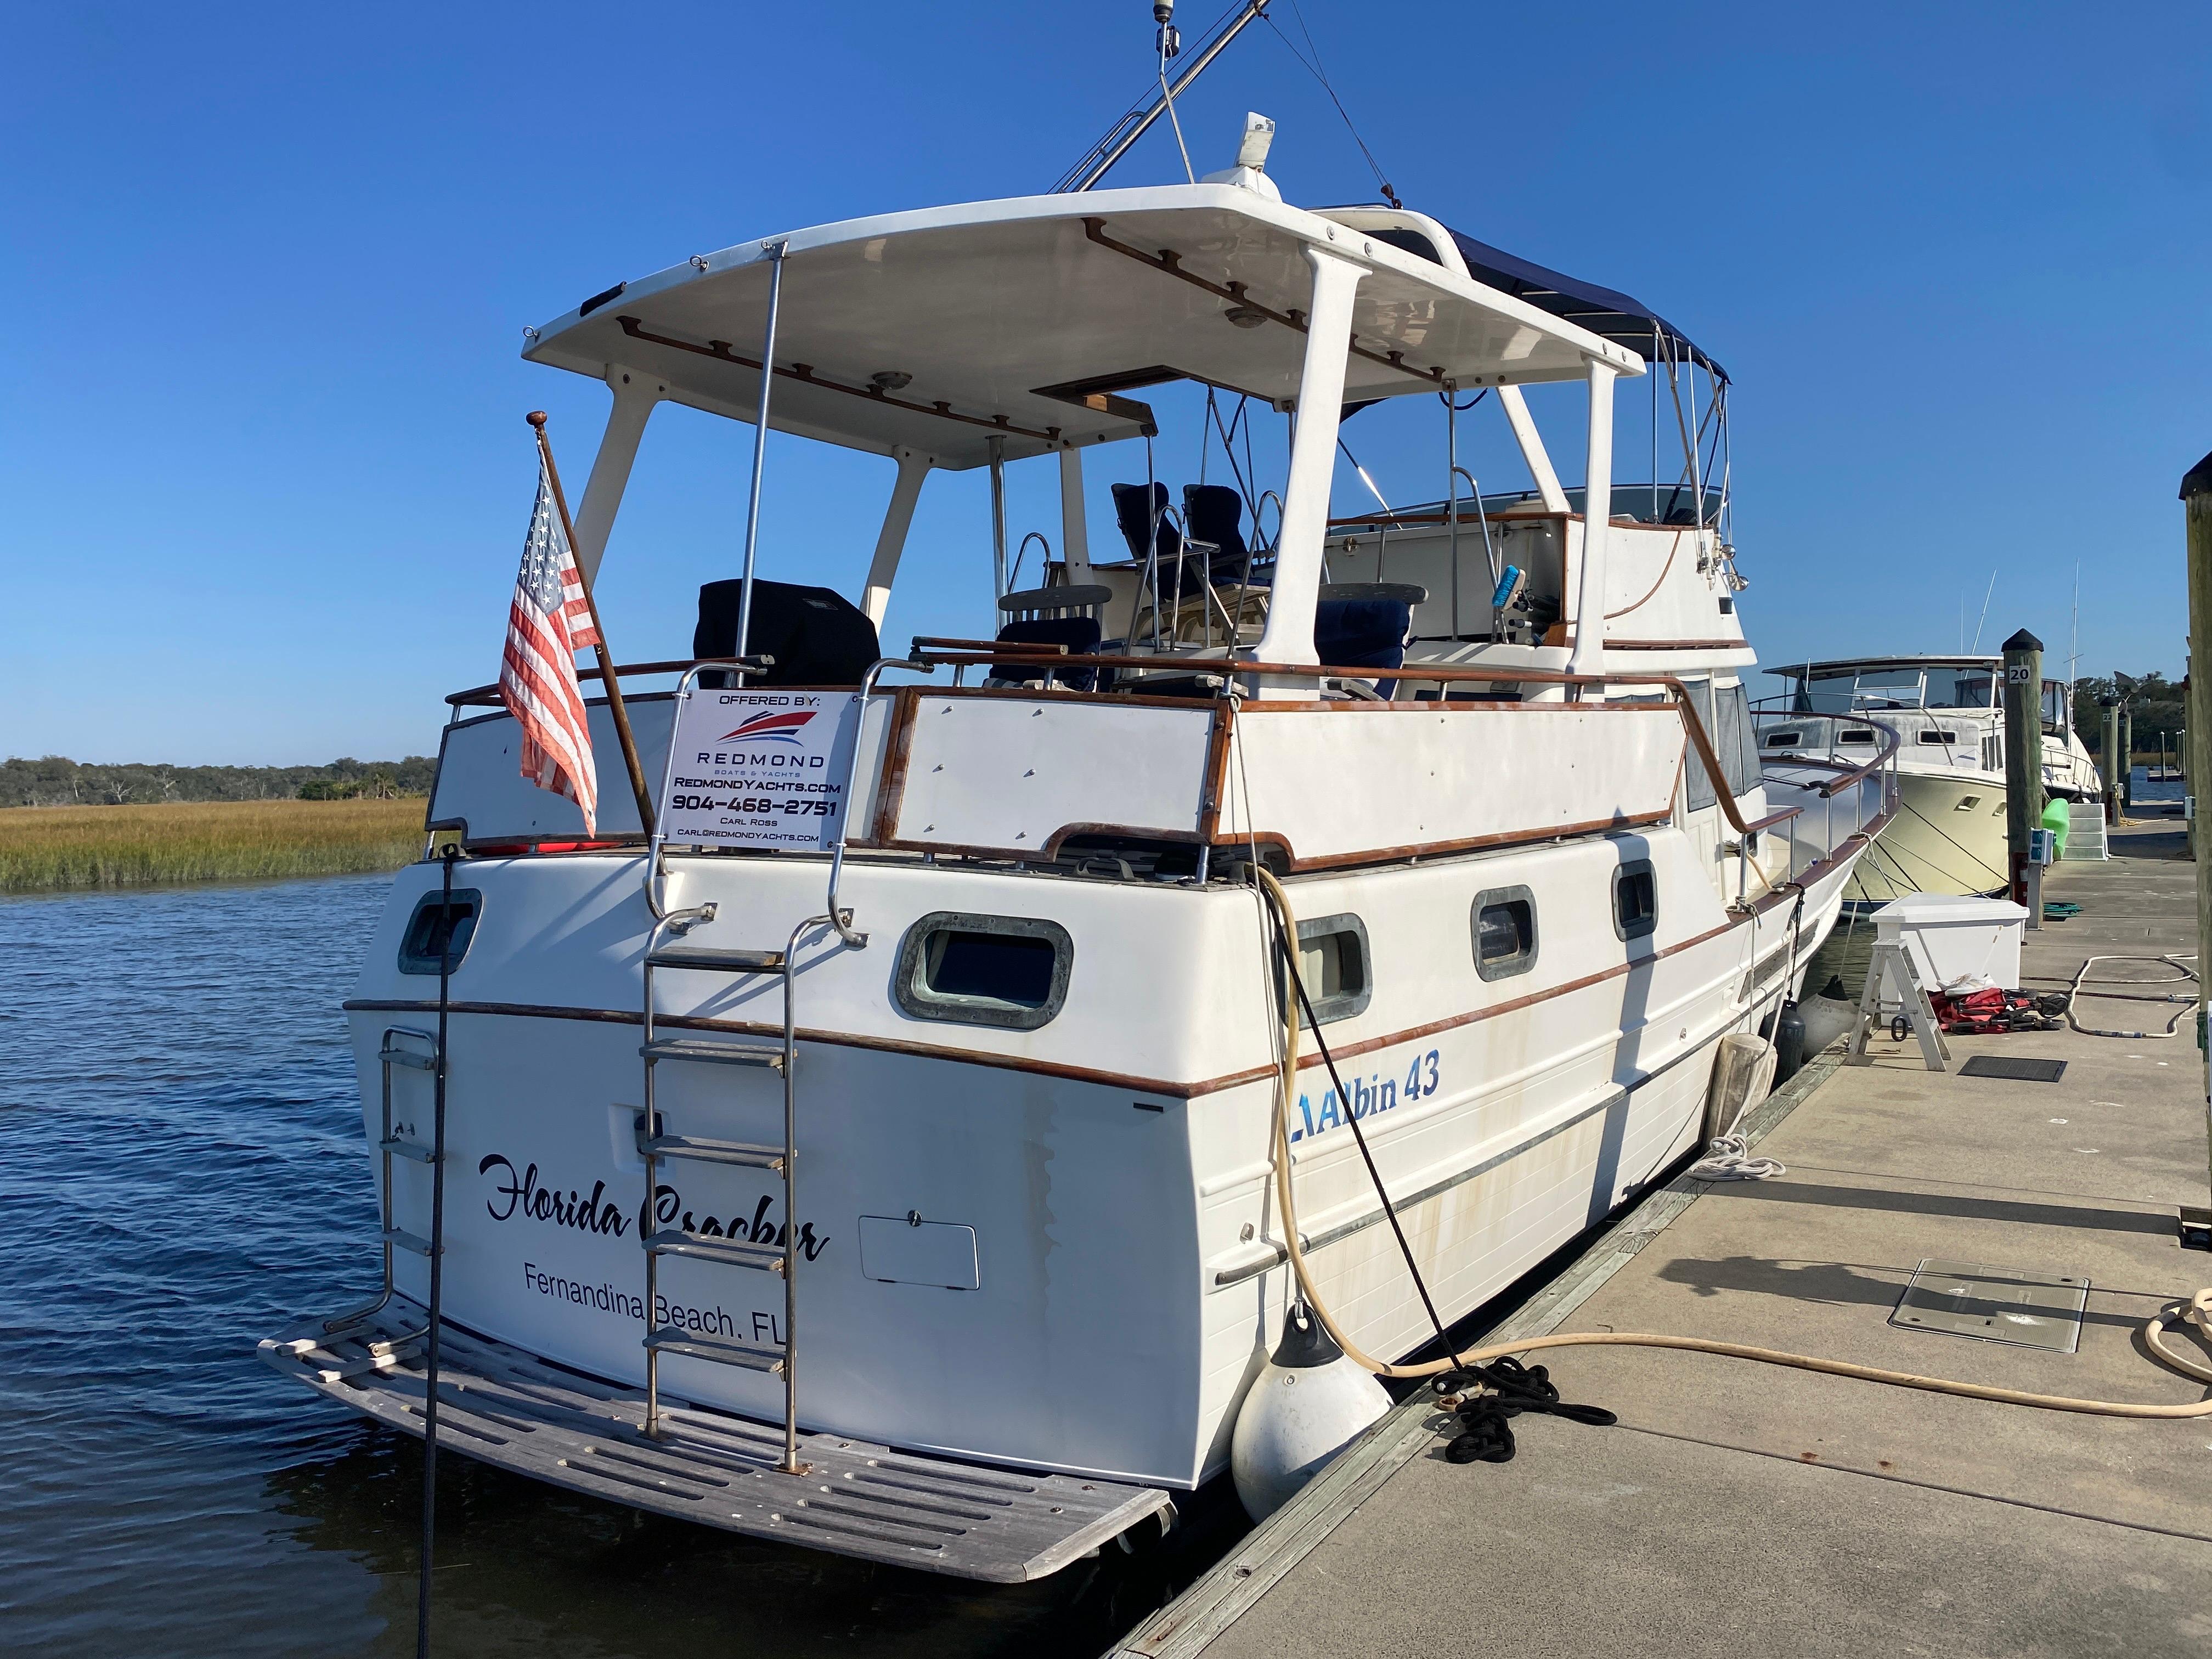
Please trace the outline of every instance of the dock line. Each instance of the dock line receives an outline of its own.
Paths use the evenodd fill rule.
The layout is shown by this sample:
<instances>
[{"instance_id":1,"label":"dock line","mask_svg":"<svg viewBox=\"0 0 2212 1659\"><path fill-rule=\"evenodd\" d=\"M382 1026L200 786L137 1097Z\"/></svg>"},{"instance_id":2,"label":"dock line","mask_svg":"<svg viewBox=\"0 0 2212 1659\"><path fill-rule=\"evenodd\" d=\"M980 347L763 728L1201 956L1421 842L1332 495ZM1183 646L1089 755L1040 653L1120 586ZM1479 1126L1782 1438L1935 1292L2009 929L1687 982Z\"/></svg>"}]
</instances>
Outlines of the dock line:
<instances>
[{"instance_id":1,"label":"dock line","mask_svg":"<svg viewBox=\"0 0 2212 1659\"><path fill-rule=\"evenodd\" d=\"M1273 1115L1274 1181L1288 1257L1306 1303L1346 1355L1376 1375L1400 1379L1425 1379L1464 1370L1497 1358L1547 1348L1581 1346L1644 1346L1703 1353L1846 1377L1890 1386L2046 1410L2133 1419L2182 1419L2212 1416L2212 1397L2183 1406L2094 1401L1972 1383L1747 1345L1657 1333L1609 1332L1555 1334L1459 1351L1440 1359L1412 1365L1388 1364L1368 1355L1335 1323L1307 1267L1297 1224L1285 1113L1297 1089L1297 1002L1287 995L1283 1001L1282 1096ZM2175 1322L2190 1322L2212 1340L2212 1287L2206 1287L2185 1303L2168 1304L2142 1328L2145 1344L2163 1364L2195 1379L2212 1383L2212 1368L2168 1346L2161 1334ZM1263 865L1251 868L1276 911L1282 939L1297 939L1297 921L1283 886ZM1396 1226L1395 1207L1371 1163L1368 1166L1381 1202ZM1290 983L1303 995L1295 959L1289 965ZM1426 1300L1426 1291L1407 1251L1408 1265Z\"/></svg>"}]
</instances>

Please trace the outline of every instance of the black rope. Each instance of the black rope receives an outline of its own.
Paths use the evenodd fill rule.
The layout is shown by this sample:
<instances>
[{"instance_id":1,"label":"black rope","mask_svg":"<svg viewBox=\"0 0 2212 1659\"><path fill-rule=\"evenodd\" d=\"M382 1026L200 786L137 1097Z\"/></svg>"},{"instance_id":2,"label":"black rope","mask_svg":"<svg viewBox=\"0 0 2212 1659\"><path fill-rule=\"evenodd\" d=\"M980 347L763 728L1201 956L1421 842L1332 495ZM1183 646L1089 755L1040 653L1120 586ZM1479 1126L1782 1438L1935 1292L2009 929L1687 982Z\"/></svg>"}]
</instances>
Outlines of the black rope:
<instances>
[{"instance_id":1,"label":"black rope","mask_svg":"<svg viewBox=\"0 0 2212 1659\"><path fill-rule=\"evenodd\" d=\"M1403 204L1391 186L1321 65L1321 55L1296 0L1291 0L1291 9L1312 55L1310 60L1290 40L1269 14L1261 15L1291 53L1322 85L1376 177L1382 196L1391 207L1402 210Z\"/></svg>"},{"instance_id":2,"label":"black rope","mask_svg":"<svg viewBox=\"0 0 2212 1659\"><path fill-rule=\"evenodd\" d=\"M1490 388L1485 388L1478 392L1463 405L1452 401L1452 394L1449 392L1439 392L1437 395L1452 407L1455 412L1466 412L1473 409L1489 395Z\"/></svg>"},{"instance_id":3,"label":"black rope","mask_svg":"<svg viewBox=\"0 0 2212 1659\"><path fill-rule=\"evenodd\" d=\"M1299 971L1295 947L1284 930L1280 912L1271 908L1279 943L1284 955L1287 979L1296 991L1299 1005L1354 1135L1355 1140L1437 1339L1455 1366L1459 1364L1457 1351L1450 1343L1370 1152L1358 1118L1352 1115L1352 1096L1346 1089L1327 1045Z\"/></svg>"},{"instance_id":4,"label":"black rope","mask_svg":"<svg viewBox=\"0 0 2212 1659\"><path fill-rule=\"evenodd\" d=\"M1544 1365L1528 1367L1509 1354L1484 1365L1445 1371L1431 1379L1431 1389L1450 1402L1447 1407L1460 1426L1460 1433L1444 1448L1447 1460L1455 1463L1510 1462L1517 1447L1508 1419L1523 1413L1551 1415L1594 1426L1611 1426L1618 1417L1606 1408L1564 1401Z\"/></svg>"},{"instance_id":5,"label":"black rope","mask_svg":"<svg viewBox=\"0 0 2212 1659\"><path fill-rule=\"evenodd\" d=\"M416 1643L417 1659L428 1659L430 1643L431 1580L435 1530L436 1470L442 1279L442 1234L447 1097L447 1060L454 921L453 904L453 871L461 848L450 842L442 849L441 927L438 1019L434 1075L434 1118L428 1332L422 1520Z\"/></svg>"}]
</instances>

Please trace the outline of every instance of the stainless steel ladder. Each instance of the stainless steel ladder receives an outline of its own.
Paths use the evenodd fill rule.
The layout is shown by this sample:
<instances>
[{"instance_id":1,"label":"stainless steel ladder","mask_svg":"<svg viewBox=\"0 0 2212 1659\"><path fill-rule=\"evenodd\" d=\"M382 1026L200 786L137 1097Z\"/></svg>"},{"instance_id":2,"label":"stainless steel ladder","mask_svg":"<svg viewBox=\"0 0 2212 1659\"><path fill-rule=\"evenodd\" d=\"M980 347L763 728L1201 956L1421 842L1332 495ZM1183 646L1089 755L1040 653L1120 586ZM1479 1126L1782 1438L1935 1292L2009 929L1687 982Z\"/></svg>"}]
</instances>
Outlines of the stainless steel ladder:
<instances>
[{"instance_id":1,"label":"stainless steel ladder","mask_svg":"<svg viewBox=\"0 0 2212 1659\"><path fill-rule=\"evenodd\" d=\"M668 931L690 924L672 919L658 923L649 935L643 968L643 1109L636 1139L644 1164L647 1199L642 1240L646 1265L647 1434L659 1433L659 1367L660 1355L668 1353L781 1376L785 1394L783 1473L805 1473L797 1455L794 1264L796 1239L793 966L799 929L783 951L701 948L664 942ZM781 1073L784 1133L781 1147L669 1133L658 1110L656 1071L662 1062L765 1067ZM659 1261L665 1255L780 1274L784 1281L784 1318L781 1346L702 1336L673 1325L657 1325ZM771 1245L684 1231L681 1224L659 1225L657 1165L662 1159L697 1161L765 1170L780 1176L783 1188L781 1243ZM773 975L782 981L783 1030L780 1044L655 1034L654 974L665 969L711 972L744 977Z\"/></svg>"},{"instance_id":2,"label":"stainless steel ladder","mask_svg":"<svg viewBox=\"0 0 2212 1659\"><path fill-rule=\"evenodd\" d=\"M844 948L866 948L868 935L853 929L853 913L837 902L850 830L849 820L841 817L831 843L825 913L798 922L781 951L686 946L671 942L716 917L715 902L672 910L664 902L668 815L676 768L665 766L656 817L648 840L644 893L653 921L643 958L644 1109L637 1130L647 1194L641 1231L647 1271L647 1435L659 1433L659 1358L665 1352L779 1375L784 1383L784 1474L806 1473L798 1456L795 1270L799 1231L795 1174L795 991L799 942L810 931L826 927ZM781 1148L667 1133L658 1112L654 1072L662 1061L769 1067L782 1074L783 1136ZM781 1275L785 1307L781 1347L710 1338L657 1324L659 1260L674 1255ZM657 1165L661 1159L688 1159L768 1170L781 1176L783 1188L782 1243L769 1247L659 1225ZM715 972L735 976L775 976L782 981L781 1045L655 1035L654 973L660 969ZM696 663L679 678L678 720L703 670L712 667L757 670L774 659L757 656ZM872 663L862 678L855 702L863 719L880 673L894 666L928 674L933 665L887 658ZM857 728L847 766L844 798L849 804L856 788L862 747Z\"/></svg>"},{"instance_id":3,"label":"stainless steel ladder","mask_svg":"<svg viewBox=\"0 0 2212 1659\"><path fill-rule=\"evenodd\" d=\"M380 1293L366 1304L319 1322L316 1338L292 1338L286 1346L298 1354L313 1351L323 1339L337 1337L375 1322L394 1297L395 1248L428 1258L434 1250L429 1239L398 1225L393 1178L395 1157L431 1167L437 1158L432 1146L397 1135L392 1122L393 1067L436 1073L438 1042L432 1033L405 1027L390 1027L382 1032L379 1046L381 1121L377 1148L380 1158L380 1239L382 1249L382 1275ZM370 1357L368 1365L356 1369L389 1369L428 1334L427 1323L362 1344ZM426 1049L404 1046L403 1039L427 1045ZM325 1372L330 1379L352 1373Z\"/></svg>"}]
</instances>

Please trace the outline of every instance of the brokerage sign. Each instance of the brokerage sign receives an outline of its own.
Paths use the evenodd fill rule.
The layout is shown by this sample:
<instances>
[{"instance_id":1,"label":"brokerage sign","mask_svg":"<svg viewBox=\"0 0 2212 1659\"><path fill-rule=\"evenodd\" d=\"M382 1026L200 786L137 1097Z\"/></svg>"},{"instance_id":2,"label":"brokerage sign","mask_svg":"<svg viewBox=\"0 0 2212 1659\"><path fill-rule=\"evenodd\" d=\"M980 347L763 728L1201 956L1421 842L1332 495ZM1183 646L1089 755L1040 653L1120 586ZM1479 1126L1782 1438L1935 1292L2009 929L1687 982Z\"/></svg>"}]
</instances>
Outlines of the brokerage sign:
<instances>
[{"instance_id":1,"label":"brokerage sign","mask_svg":"<svg viewBox=\"0 0 2212 1659\"><path fill-rule=\"evenodd\" d=\"M846 786L860 722L860 697L856 693L697 689L679 706L672 741L664 836L671 842L822 850L832 845L844 822Z\"/></svg>"}]
</instances>

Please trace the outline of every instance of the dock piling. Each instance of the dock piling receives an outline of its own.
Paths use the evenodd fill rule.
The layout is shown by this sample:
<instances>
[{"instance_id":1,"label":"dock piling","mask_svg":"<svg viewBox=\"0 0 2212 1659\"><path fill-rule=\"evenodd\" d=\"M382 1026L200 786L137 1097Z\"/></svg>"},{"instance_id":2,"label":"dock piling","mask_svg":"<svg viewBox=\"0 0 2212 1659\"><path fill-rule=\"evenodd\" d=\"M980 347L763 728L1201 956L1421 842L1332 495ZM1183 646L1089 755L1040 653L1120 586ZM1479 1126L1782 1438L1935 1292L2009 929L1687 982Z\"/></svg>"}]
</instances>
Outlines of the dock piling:
<instances>
[{"instance_id":1,"label":"dock piling","mask_svg":"<svg viewBox=\"0 0 2212 1659\"><path fill-rule=\"evenodd\" d=\"M2040 826L2045 801L2042 782L2041 672L2043 644L2024 628L2006 641L2002 647L2007 801L2008 897L2024 906L2028 905L2030 832ZM2040 918L2031 915L2030 926L2036 926Z\"/></svg>"},{"instance_id":2,"label":"dock piling","mask_svg":"<svg viewBox=\"0 0 2212 1659\"><path fill-rule=\"evenodd\" d=\"M2117 698L2101 698L2102 722L2100 752L2100 767L2104 785L2103 815L2108 827L2118 824L2120 815L2120 793L2118 781L2120 748L2119 725L2119 708Z\"/></svg>"},{"instance_id":3,"label":"dock piling","mask_svg":"<svg viewBox=\"0 0 2212 1659\"><path fill-rule=\"evenodd\" d=\"M2193 672L2198 644L2212 641L2212 454L2208 454L2183 477L2179 495L2185 505L2190 638L2185 769L2187 790L2212 767L2212 678L2198 678ZM2206 997L2208 943L2212 943L2212 861L2209 861L2203 816L2191 812L2187 827L2195 867L2199 963L2197 1028L2207 1112L2208 1180L2212 1180L2212 1051L2206 1034L2209 1004Z\"/></svg>"}]
</instances>

